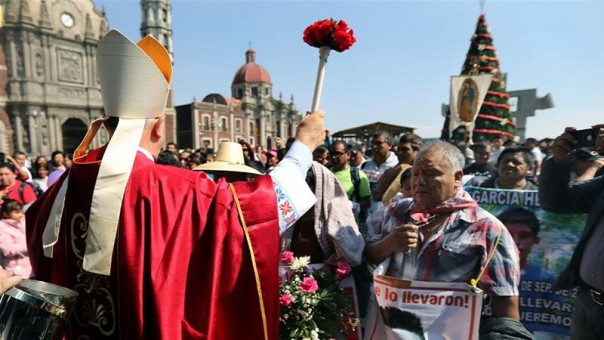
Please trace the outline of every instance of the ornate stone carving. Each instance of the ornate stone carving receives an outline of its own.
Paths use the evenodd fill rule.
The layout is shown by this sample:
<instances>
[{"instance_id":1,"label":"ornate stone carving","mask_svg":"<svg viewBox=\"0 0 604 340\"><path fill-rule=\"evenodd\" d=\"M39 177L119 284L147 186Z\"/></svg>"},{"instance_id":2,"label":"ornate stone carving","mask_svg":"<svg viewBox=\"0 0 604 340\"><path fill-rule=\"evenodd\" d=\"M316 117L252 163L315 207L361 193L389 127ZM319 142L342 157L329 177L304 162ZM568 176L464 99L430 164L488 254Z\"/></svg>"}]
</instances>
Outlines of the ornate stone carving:
<instances>
[{"instance_id":1,"label":"ornate stone carving","mask_svg":"<svg viewBox=\"0 0 604 340\"><path fill-rule=\"evenodd\" d=\"M43 114L38 117L38 123L40 134L41 144L44 146L50 145L49 144L48 121L45 115Z\"/></svg>"},{"instance_id":2,"label":"ornate stone carving","mask_svg":"<svg viewBox=\"0 0 604 340\"><path fill-rule=\"evenodd\" d=\"M21 16L20 18L22 22L30 23L34 22L33 21L31 14L31 10L29 6L29 2L27 1L23 1L22 3L21 12Z\"/></svg>"},{"instance_id":3,"label":"ornate stone carving","mask_svg":"<svg viewBox=\"0 0 604 340\"><path fill-rule=\"evenodd\" d=\"M21 46L17 44L16 46L15 44L16 57L16 61L17 77L21 77L20 78L24 77L24 66L23 59L24 61L23 55L23 51Z\"/></svg>"},{"instance_id":4,"label":"ornate stone carving","mask_svg":"<svg viewBox=\"0 0 604 340\"><path fill-rule=\"evenodd\" d=\"M70 51L68 50L58 49L58 60L59 76L59 80L65 82L79 83L83 83L82 54L78 52Z\"/></svg>"},{"instance_id":5,"label":"ornate stone carving","mask_svg":"<svg viewBox=\"0 0 604 340\"><path fill-rule=\"evenodd\" d=\"M59 87L58 92L60 97L64 97L64 98L72 100L75 99L85 99L86 97L86 93L85 89L73 88L63 87Z\"/></svg>"},{"instance_id":6,"label":"ornate stone carving","mask_svg":"<svg viewBox=\"0 0 604 340\"><path fill-rule=\"evenodd\" d=\"M41 2L40 9L40 18L39 22L41 26L48 28L51 28L52 26L48 9L46 2L46 0L42 0Z\"/></svg>"},{"instance_id":7,"label":"ornate stone carving","mask_svg":"<svg viewBox=\"0 0 604 340\"><path fill-rule=\"evenodd\" d=\"M35 73L37 77L42 78L44 77L44 61L41 50L35 53Z\"/></svg>"},{"instance_id":8,"label":"ornate stone carving","mask_svg":"<svg viewBox=\"0 0 604 340\"><path fill-rule=\"evenodd\" d=\"M108 26L106 20L102 19L104 20L101 20L100 33L100 37L102 37L109 31Z\"/></svg>"}]
</instances>

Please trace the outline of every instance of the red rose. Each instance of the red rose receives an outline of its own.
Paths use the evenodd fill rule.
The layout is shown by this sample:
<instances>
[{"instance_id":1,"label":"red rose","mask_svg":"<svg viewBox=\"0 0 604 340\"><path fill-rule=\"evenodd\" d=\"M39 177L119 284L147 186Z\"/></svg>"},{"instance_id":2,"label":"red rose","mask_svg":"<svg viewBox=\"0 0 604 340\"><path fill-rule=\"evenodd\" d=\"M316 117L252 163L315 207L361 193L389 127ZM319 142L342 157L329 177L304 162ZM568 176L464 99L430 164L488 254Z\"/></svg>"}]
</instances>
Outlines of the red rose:
<instances>
[{"instance_id":1,"label":"red rose","mask_svg":"<svg viewBox=\"0 0 604 340\"><path fill-rule=\"evenodd\" d=\"M304 293L312 293L318 290L318 285L315 279L311 277L305 277L300 285L300 290Z\"/></svg>"},{"instance_id":2,"label":"red rose","mask_svg":"<svg viewBox=\"0 0 604 340\"><path fill-rule=\"evenodd\" d=\"M344 20L339 20L335 25L335 30L349 31L349 28L347 24Z\"/></svg>"},{"instance_id":3,"label":"red rose","mask_svg":"<svg viewBox=\"0 0 604 340\"><path fill-rule=\"evenodd\" d=\"M324 46L328 44L330 40L334 25L332 20L323 20L316 23L318 24L314 32L315 32L315 36L320 46Z\"/></svg>"},{"instance_id":4,"label":"red rose","mask_svg":"<svg viewBox=\"0 0 604 340\"><path fill-rule=\"evenodd\" d=\"M335 29L333 35L333 39L334 45L333 43L332 49L337 50L335 51L341 52L346 50L350 48L356 41L353 35L353 30L349 28L347 24L344 20L339 20L335 25Z\"/></svg>"},{"instance_id":5,"label":"red rose","mask_svg":"<svg viewBox=\"0 0 604 340\"><path fill-rule=\"evenodd\" d=\"M308 44L311 46L315 47L319 44L318 43L315 38L314 31L313 33L314 25L310 25L312 26L307 27L304 32L303 35L303 40Z\"/></svg>"},{"instance_id":6,"label":"red rose","mask_svg":"<svg viewBox=\"0 0 604 340\"><path fill-rule=\"evenodd\" d=\"M324 19L316 22L306 28L304 32L303 39L306 43L314 47L320 47L328 45L331 38L331 32L332 34L334 24L332 20L328 19Z\"/></svg>"},{"instance_id":7,"label":"red rose","mask_svg":"<svg viewBox=\"0 0 604 340\"><path fill-rule=\"evenodd\" d=\"M284 306L289 306L292 302L293 300L291 296L287 293L286 293L280 297L279 300L280 304Z\"/></svg>"},{"instance_id":8,"label":"red rose","mask_svg":"<svg viewBox=\"0 0 604 340\"><path fill-rule=\"evenodd\" d=\"M336 50L337 52L341 52L346 50L350 48L353 44L355 41L354 37L352 37L349 33L342 31L335 31L333 37L334 43L332 47L332 49Z\"/></svg>"},{"instance_id":9,"label":"red rose","mask_svg":"<svg viewBox=\"0 0 604 340\"><path fill-rule=\"evenodd\" d=\"M351 267L347 262L343 261L338 261L337 263L337 267L336 271L337 275L341 277L345 277L350 274L351 270Z\"/></svg>"},{"instance_id":10,"label":"red rose","mask_svg":"<svg viewBox=\"0 0 604 340\"><path fill-rule=\"evenodd\" d=\"M289 264L293 262L294 260L294 256L293 252L289 251L284 251L281 258L281 262L287 264Z\"/></svg>"}]
</instances>

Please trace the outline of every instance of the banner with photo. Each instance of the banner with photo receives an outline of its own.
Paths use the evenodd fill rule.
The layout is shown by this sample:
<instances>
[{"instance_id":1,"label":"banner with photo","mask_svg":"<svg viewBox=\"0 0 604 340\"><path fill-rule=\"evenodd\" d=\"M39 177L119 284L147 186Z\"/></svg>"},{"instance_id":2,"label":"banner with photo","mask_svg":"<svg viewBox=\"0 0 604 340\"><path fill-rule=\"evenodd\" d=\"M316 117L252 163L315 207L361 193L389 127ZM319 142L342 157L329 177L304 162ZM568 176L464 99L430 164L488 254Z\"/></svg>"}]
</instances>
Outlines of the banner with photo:
<instances>
[{"instance_id":1,"label":"banner with photo","mask_svg":"<svg viewBox=\"0 0 604 340\"><path fill-rule=\"evenodd\" d=\"M522 273L520 285L520 304L521 320L526 327L535 334L536 339L568 339L570 335L571 314L577 289L556 291L554 287L557 275L568 263L577 244L586 221L586 215L570 214L557 214L546 212L540 208L538 191L521 191L466 187L466 189L479 205L497 217L506 225L519 249ZM484 314L491 314L488 302L484 309Z\"/></svg>"},{"instance_id":2,"label":"banner with photo","mask_svg":"<svg viewBox=\"0 0 604 340\"><path fill-rule=\"evenodd\" d=\"M463 127L467 136L471 141L474 127L474 123L479 112L492 80L493 74L480 74L482 75L460 76L451 77L450 111L449 130L449 139L457 128Z\"/></svg>"},{"instance_id":3,"label":"banner with photo","mask_svg":"<svg viewBox=\"0 0 604 340\"><path fill-rule=\"evenodd\" d=\"M480 314L483 298L483 291L461 282L432 282L408 281L381 275L374 275L374 288L377 305L371 311L365 330L367 336L372 339L402 339L406 340L415 339L450 339L477 340L480 321Z\"/></svg>"}]
</instances>

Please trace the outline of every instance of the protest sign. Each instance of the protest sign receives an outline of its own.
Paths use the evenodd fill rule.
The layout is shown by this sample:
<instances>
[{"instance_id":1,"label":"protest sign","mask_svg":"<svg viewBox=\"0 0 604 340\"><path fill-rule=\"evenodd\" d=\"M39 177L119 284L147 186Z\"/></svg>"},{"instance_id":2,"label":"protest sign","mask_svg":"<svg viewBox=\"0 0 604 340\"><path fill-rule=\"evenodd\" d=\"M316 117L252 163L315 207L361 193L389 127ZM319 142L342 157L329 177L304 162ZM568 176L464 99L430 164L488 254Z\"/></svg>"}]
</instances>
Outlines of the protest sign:
<instances>
[{"instance_id":1,"label":"protest sign","mask_svg":"<svg viewBox=\"0 0 604 340\"><path fill-rule=\"evenodd\" d=\"M482 291L465 283L458 283L408 281L380 275L376 275L374 279L374 290L378 306L374 312L380 315L370 319L366 331L372 334L370 338L375 339L385 338L390 339L478 339L478 331L482 301Z\"/></svg>"},{"instance_id":2,"label":"protest sign","mask_svg":"<svg viewBox=\"0 0 604 340\"><path fill-rule=\"evenodd\" d=\"M506 225L519 249L522 272L520 286L520 306L521 320L527 329L534 333L536 339L549 338L553 335L557 339L569 338L572 308L577 290L555 290L556 275L568 264L586 221L585 215L569 214L553 214L540 209L538 191L534 190L526 191L479 188L465 188L481 207L495 215ZM490 304L485 303L484 313L490 315Z\"/></svg>"}]
</instances>

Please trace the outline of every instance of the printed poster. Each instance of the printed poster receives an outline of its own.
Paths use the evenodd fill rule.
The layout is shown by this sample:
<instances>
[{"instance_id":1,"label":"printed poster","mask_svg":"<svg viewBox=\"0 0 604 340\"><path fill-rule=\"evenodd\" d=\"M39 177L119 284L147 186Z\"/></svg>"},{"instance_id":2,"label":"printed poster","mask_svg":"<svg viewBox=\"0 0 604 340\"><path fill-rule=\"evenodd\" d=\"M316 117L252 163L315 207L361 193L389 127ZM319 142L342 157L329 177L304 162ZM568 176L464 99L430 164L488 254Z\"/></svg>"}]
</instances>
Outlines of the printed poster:
<instances>
[{"instance_id":1,"label":"printed poster","mask_svg":"<svg viewBox=\"0 0 604 340\"><path fill-rule=\"evenodd\" d=\"M572 309L577 290L555 290L556 277L569 261L586 222L586 216L575 214L556 214L547 212L540 208L538 191L518 191L499 189L475 188L465 188L480 206L499 218L507 227L519 248L521 265L520 300L521 320L527 329L533 332L537 339L569 339ZM485 302L484 314L490 314L489 302Z\"/></svg>"}]
</instances>

